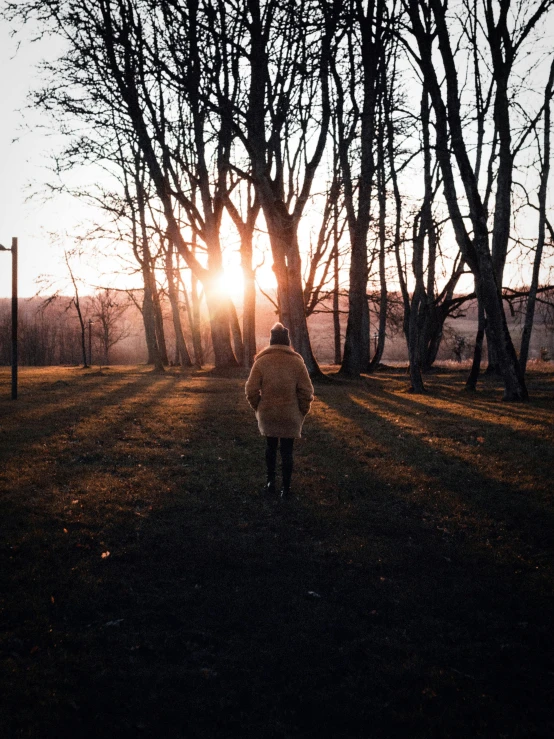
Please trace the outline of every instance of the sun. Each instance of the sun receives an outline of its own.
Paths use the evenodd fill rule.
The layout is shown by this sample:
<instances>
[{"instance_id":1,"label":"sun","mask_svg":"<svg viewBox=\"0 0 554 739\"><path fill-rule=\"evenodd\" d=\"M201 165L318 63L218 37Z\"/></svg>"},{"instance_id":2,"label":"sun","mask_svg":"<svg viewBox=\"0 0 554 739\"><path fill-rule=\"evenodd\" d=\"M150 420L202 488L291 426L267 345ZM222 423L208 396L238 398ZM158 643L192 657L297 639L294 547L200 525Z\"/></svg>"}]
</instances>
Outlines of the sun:
<instances>
[{"instance_id":1,"label":"sun","mask_svg":"<svg viewBox=\"0 0 554 739\"><path fill-rule=\"evenodd\" d=\"M223 270L218 280L218 291L228 296L234 300L238 300L243 297L244 283L242 268L238 265L227 265Z\"/></svg>"}]
</instances>

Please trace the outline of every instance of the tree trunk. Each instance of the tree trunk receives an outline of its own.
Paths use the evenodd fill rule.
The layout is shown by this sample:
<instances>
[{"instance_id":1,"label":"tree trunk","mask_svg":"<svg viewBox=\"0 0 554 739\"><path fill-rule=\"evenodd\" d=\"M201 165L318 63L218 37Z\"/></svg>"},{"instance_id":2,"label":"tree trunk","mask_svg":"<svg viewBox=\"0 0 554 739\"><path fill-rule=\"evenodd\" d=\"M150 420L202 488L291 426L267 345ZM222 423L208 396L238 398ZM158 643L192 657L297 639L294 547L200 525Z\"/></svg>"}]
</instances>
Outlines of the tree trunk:
<instances>
[{"instance_id":1,"label":"tree trunk","mask_svg":"<svg viewBox=\"0 0 554 739\"><path fill-rule=\"evenodd\" d=\"M488 341L494 346L505 387L504 400L526 400L528 396L523 377L509 332L502 304L501 286L497 281L490 249L487 223L488 215L486 204L480 196L478 183L471 165L464 139L458 76L446 20L446 7L438 0L431 0L430 4L437 27L432 34L428 28L424 28L419 13L419 4L410 4L408 8L414 34L417 39L419 50L419 63L435 109L436 151L442 174L444 191L453 228L464 259L479 282L479 287L487 319ZM473 232L471 236L468 232L460 208L452 162L452 153L454 153L467 199ZM438 37L439 49L444 67L447 92L446 105L443 99L441 87L434 64L432 44L434 37ZM509 224L497 222L504 211L505 207L495 220L495 237L498 241L497 260L500 259L500 239ZM501 182L497 184L497 200L501 188L503 194L510 174L506 169Z\"/></svg>"},{"instance_id":2,"label":"tree trunk","mask_svg":"<svg viewBox=\"0 0 554 739\"><path fill-rule=\"evenodd\" d=\"M148 355L147 363L154 365L155 371L160 372L164 372L164 366L157 342L153 299L151 291L151 281L148 267L144 259L143 266L143 273L144 291L142 312Z\"/></svg>"},{"instance_id":3,"label":"tree trunk","mask_svg":"<svg viewBox=\"0 0 554 739\"><path fill-rule=\"evenodd\" d=\"M312 352L306 319L304 297L302 284L301 261L297 236L297 224L280 203L268 203L261 199L268 229L278 287L279 320L289 329L292 346L303 358L311 378L323 375Z\"/></svg>"},{"instance_id":4,"label":"tree trunk","mask_svg":"<svg viewBox=\"0 0 554 739\"><path fill-rule=\"evenodd\" d=\"M368 368L370 358L369 339L369 320L367 300L367 249L366 240L367 234L364 234L362 244L358 238L352 246L349 276L349 307L342 364L340 374L350 377L357 377Z\"/></svg>"},{"instance_id":5,"label":"tree trunk","mask_svg":"<svg viewBox=\"0 0 554 739\"><path fill-rule=\"evenodd\" d=\"M419 330L419 311L423 298L421 288L416 286L412 298L408 323L408 335L407 337L411 386L412 392L420 394L425 392L425 387L423 381L421 370L420 343Z\"/></svg>"},{"instance_id":6,"label":"tree trunk","mask_svg":"<svg viewBox=\"0 0 554 739\"><path fill-rule=\"evenodd\" d=\"M533 325L536 300L542 256L545 240L547 187L550 167L550 137L551 115L550 106L554 81L554 60L551 65L549 78L545 89L544 110L544 122L542 167L539 191L539 224L536 250L534 259L531 283L527 301L525 318L521 341L520 355L519 360L522 373L525 374L528 357L530 341Z\"/></svg>"},{"instance_id":7,"label":"tree trunk","mask_svg":"<svg viewBox=\"0 0 554 739\"><path fill-rule=\"evenodd\" d=\"M163 365L168 366L169 362L165 337L165 332L160 300L154 277L155 276L151 275L152 288L153 306L155 324L155 328L158 346Z\"/></svg>"},{"instance_id":8,"label":"tree trunk","mask_svg":"<svg viewBox=\"0 0 554 739\"><path fill-rule=\"evenodd\" d=\"M244 270L244 290L243 313L243 366L248 368L253 365L255 355L257 350L256 345L256 297L255 274L253 270L246 267Z\"/></svg>"},{"instance_id":9,"label":"tree trunk","mask_svg":"<svg viewBox=\"0 0 554 739\"><path fill-rule=\"evenodd\" d=\"M199 322L199 310L197 288L197 282L191 273L191 298L190 300L185 284L181 278L181 285L185 307L189 322L193 346L194 358L194 366L200 368L203 364L203 355L201 337Z\"/></svg>"},{"instance_id":10,"label":"tree trunk","mask_svg":"<svg viewBox=\"0 0 554 739\"><path fill-rule=\"evenodd\" d=\"M171 307L176 346L176 363L188 367L192 366L192 361L185 342L181 321L181 317L179 308L178 287L175 283L175 278L173 266L173 245L170 240L167 245L166 260L166 274L168 286L168 295Z\"/></svg>"},{"instance_id":11,"label":"tree trunk","mask_svg":"<svg viewBox=\"0 0 554 739\"><path fill-rule=\"evenodd\" d=\"M499 368L505 386L503 399L509 401L524 401L528 399L528 395L524 379L510 335L502 303L502 298L497 287L491 260L485 258L480 261L481 272L479 276L481 293L487 321L488 334L487 338L494 344L500 364Z\"/></svg>"},{"instance_id":12,"label":"tree trunk","mask_svg":"<svg viewBox=\"0 0 554 739\"><path fill-rule=\"evenodd\" d=\"M80 339L81 351L83 363L83 370L89 367L87 360L86 341L86 329L81 313L79 306L76 303L76 308L78 315L80 326Z\"/></svg>"},{"instance_id":13,"label":"tree trunk","mask_svg":"<svg viewBox=\"0 0 554 739\"><path fill-rule=\"evenodd\" d=\"M369 365L369 372L372 372L379 366L384 350L386 335L387 304L388 298L385 264L386 226L386 193L385 170L385 133L382 116L380 114L379 125L378 158L378 178L379 222L379 271L380 287L379 318L377 344L374 355Z\"/></svg>"},{"instance_id":14,"label":"tree trunk","mask_svg":"<svg viewBox=\"0 0 554 739\"><path fill-rule=\"evenodd\" d=\"M221 368L236 367L237 363L230 342L230 320L228 307L225 301L222 301L220 293L218 289L213 289L204 285L206 301L208 308L209 317L214 355L214 363L216 369Z\"/></svg>"},{"instance_id":15,"label":"tree trunk","mask_svg":"<svg viewBox=\"0 0 554 739\"><path fill-rule=\"evenodd\" d=\"M232 300L229 297L228 302L230 322L231 333L233 341L235 357L242 359L244 356L244 346L241 331L240 324L235 306Z\"/></svg>"},{"instance_id":16,"label":"tree trunk","mask_svg":"<svg viewBox=\"0 0 554 739\"><path fill-rule=\"evenodd\" d=\"M446 315L446 311L441 315L434 305L427 309L425 316L425 324L422 330L422 334L424 338L421 348L421 354L422 372L429 372L435 361L442 341L444 322Z\"/></svg>"},{"instance_id":17,"label":"tree trunk","mask_svg":"<svg viewBox=\"0 0 554 739\"><path fill-rule=\"evenodd\" d=\"M334 348L334 364L340 365L342 357L341 348L340 306L339 295L339 273L337 219L335 212L334 231L334 240L335 238L333 259L334 279L332 303L333 309Z\"/></svg>"},{"instance_id":18,"label":"tree trunk","mask_svg":"<svg viewBox=\"0 0 554 739\"><path fill-rule=\"evenodd\" d=\"M474 392L477 386L477 382L479 377L482 355L482 350L486 327L486 318L482 302L478 296L478 328L476 336L473 359L471 370L466 382L466 390Z\"/></svg>"},{"instance_id":19,"label":"tree trunk","mask_svg":"<svg viewBox=\"0 0 554 739\"><path fill-rule=\"evenodd\" d=\"M198 294L198 281L194 275L191 276L191 299L189 309L189 318L191 329L195 359L195 364L200 368L204 363L204 359L201 334L200 307L200 302Z\"/></svg>"}]
</instances>

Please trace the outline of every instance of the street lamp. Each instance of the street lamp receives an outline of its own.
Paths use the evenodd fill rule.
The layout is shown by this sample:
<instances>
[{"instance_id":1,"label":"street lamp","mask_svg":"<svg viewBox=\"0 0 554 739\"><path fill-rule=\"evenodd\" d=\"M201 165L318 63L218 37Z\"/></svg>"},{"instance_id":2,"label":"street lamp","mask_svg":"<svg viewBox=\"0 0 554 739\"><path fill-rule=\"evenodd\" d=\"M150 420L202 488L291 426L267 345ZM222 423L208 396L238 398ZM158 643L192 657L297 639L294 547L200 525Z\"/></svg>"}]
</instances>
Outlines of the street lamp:
<instances>
[{"instance_id":1,"label":"street lamp","mask_svg":"<svg viewBox=\"0 0 554 739\"><path fill-rule=\"evenodd\" d=\"M89 317L88 321L89 337L88 335L89 343L89 366L92 367L92 331L91 327L94 322Z\"/></svg>"},{"instance_id":2,"label":"street lamp","mask_svg":"<svg viewBox=\"0 0 554 739\"><path fill-rule=\"evenodd\" d=\"M17 257L18 251L18 239L13 236L11 249L0 244L0 251L11 251L12 255L12 301L11 316L12 320L11 329L12 356L11 393L11 397L13 400L17 399L18 391L18 338L17 334L18 324L18 281L17 277L18 261Z\"/></svg>"}]
</instances>

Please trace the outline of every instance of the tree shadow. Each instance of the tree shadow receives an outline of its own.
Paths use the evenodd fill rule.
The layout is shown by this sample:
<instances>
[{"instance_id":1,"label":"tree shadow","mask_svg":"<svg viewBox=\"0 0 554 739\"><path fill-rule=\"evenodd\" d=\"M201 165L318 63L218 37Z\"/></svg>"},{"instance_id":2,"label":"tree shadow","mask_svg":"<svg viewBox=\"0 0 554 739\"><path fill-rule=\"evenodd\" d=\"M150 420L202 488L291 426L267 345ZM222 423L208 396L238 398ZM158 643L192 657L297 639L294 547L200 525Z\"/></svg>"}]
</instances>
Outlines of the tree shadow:
<instances>
[{"instance_id":1,"label":"tree shadow","mask_svg":"<svg viewBox=\"0 0 554 739\"><path fill-rule=\"evenodd\" d=\"M522 563L523 577L514 574L512 566L462 528L463 519L443 520L467 491L465 481L424 503L412 480L440 480L442 472L415 458L426 449L421 440L398 439L398 428L375 413L374 417L347 395L348 388L329 386L320 390L296 456L296 497L287 503L261 497L264 446L238 380L200 376L194 382L176 381L168 391L154 384L138 428L131 411L104 432L104 454L86 470L56 471L48 484L78 485L88 496L78 522L55 513L36 530L36 518L26 523L37 565L20 571L5 625L20 640L6 700L19 706L8 728L21 732L41 726L41 736L64 736L78 730L83 736L254 737L299 736L496 736L531 723L543 732L549 727L548 626L546 601ZM463 499L467 526L479 527L485 512ZM133 477L122 477L131 447ZM410 453L410 470L395 475Z\"/></svg>"}]
</instances>

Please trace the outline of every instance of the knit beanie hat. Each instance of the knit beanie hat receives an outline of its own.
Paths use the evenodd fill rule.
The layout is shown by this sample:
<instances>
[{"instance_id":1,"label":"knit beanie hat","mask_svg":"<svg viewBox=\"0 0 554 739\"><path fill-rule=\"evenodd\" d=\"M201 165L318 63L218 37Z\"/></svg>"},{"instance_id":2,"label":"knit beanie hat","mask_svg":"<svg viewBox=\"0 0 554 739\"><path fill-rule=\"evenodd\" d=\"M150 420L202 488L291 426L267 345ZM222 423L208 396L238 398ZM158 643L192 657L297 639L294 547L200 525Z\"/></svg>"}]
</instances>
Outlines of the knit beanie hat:
<instances>
[{"instance_id":1,"label":"knit beanie hat","mask_svg":"<svg viewBox=\"0 0 554 739\"><path fill-rule=\"evenodd\" d=\"M278 322L271 328L270 335L270 345L283 345L290 346L290 341L289 332L287 328Z\"/></svg>"}]
</instances>

